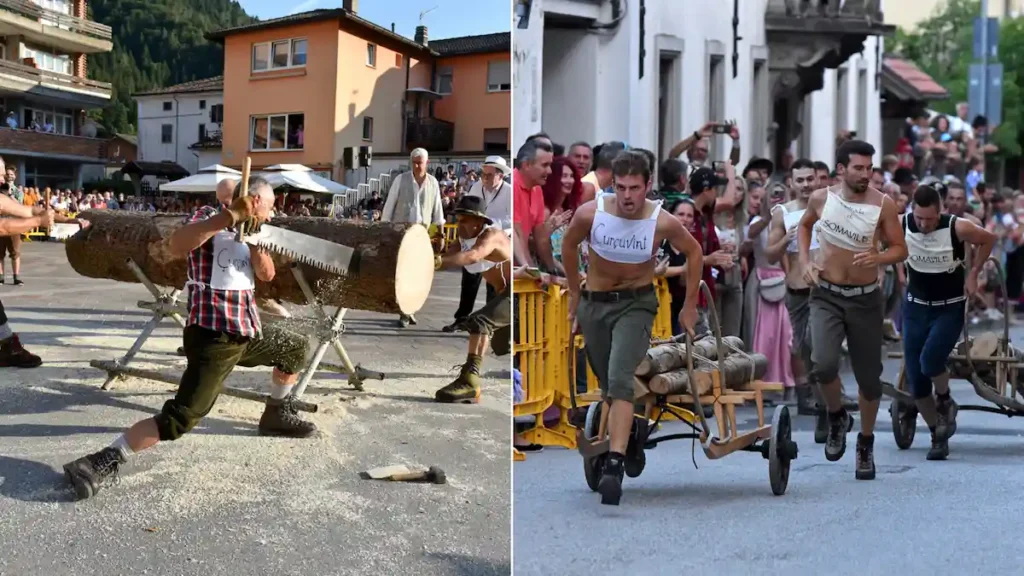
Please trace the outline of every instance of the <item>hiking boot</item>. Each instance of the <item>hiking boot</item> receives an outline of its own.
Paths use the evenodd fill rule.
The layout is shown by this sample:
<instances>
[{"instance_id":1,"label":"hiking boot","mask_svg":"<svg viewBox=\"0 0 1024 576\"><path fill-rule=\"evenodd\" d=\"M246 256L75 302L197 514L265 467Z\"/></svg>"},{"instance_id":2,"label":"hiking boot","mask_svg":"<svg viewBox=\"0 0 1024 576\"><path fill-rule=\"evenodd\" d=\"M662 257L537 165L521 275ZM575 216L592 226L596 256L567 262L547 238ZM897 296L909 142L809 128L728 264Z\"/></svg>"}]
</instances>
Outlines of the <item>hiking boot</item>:
<instances>
[{"instance_id":1,"label":"hiking boot","mask_svg":"<svg viewBox=\"0 0 1024 576\"><path fill-rule=\"evenodd\" d=\"M30 353L22 347L18 335L13 335L8 339L0 343L0 367L35 368L42 364L41 358Z\"/></svg>"},{"instance_id":2,"label":"hiking boot","mask_svg":"<svg viewBox=\"0 0 1024 576\"><path fill-rule=\"evenodd\" d=\"M939 461L944 460L948 457L949 453L948 439L942 438L938 436L937 432L933 431L931 435L931 448L927 454L926 459L930 461Z\"/></svg>"},{"instance_id":3,"label":"hiking boot","mask_svg":"<svg viewBox=\"0 0 1024 576\"><path fill-rule=\"evenodd\" d=\"M798 415L817 415L819 410L819 406L815 396L813 385L805 383L806 384L799 384L795 387L797 404L797 411Z\"/></svg>"},{"instance_id":4,"label":"hiking boot","mask_svg":"<svg viewBox=\"0 0 1024 576\"><path fill-rule=\"evenodd\" d=\"M269 398L264 412L260 420L258 428L260 436L277 436L295 438L308 438L317 432L316 425L299 417L298 412L293 406L294 398L290 396L280 400Z\"/></svg>"},{"instance_id":5,"label":"hiking boot","mask_svg":"<svg viewBox=\"0 0 1024 576\"><path fill-rule=\"evenodd\" d=\"M469 358L462 367L459 375L453 382L442 388L435 393L435 401L445 403L478 403L481 396L480 366L482 359L478 357Z\"/></svg>"},{"instance_id":6,"label":"hiking boot","mask_svg":"<svg viewBox=\"0 0 1024 576\"><path fill-rule=\"evenodd\" d=\"M105 485L117 480L120 465L127 463L118 448L108 447L99 452L85 456L63 466L66 476L73 486L79 500L91 498Z\"/></svg>"},{"instance_id":7,"label":"hiking boot","mask_svg":"<svg viewBox=\"0 0 1024 576\"><path fill-rule=\"evenodd\" d=\"M858 434L856 453L856 468L855 477L859 480L871 480L875 479L875 467L873 457L873 444L874 436L866 437L862 434Z\"/></svg>"},{"instance_id":8,"label":"hiking boot","mask_svg":"<svg viewBox=\"0 0 1024 576\"><path fill-rule=\"evenodd\" d=\"M598 486L598 492L602 495L601 504L610 505L618 506L621 498L624 472L624 456L616 453L609 453L606 459L603 471Z\"/></svg>"},{"instance_id":9,"label":"hiking boot","mask_svg":"<svg viewBox=\"0 0 1024 576\"><path fill-rule=\"evenodd\" d=\"M936 409L938 417L935 433L937 437L943 440L947 440L953 436L957 429L956 417L958 412L958 405L948 393L945 397L936 396Z\"/></svg>"},{"instance_id":10,"label":"hiking boot","mask_svg":"<svg viewBox=\"0 0 1024 576\"><path fill-rule=\"evenodd\" d=\"M828 414L828 432L825 444L825 455L827 460L833 462L840 460L845 453L846 445L846 434L852 430L853 423L853 419L845 409L836 414Z\"/></svg>"}]
</instances>

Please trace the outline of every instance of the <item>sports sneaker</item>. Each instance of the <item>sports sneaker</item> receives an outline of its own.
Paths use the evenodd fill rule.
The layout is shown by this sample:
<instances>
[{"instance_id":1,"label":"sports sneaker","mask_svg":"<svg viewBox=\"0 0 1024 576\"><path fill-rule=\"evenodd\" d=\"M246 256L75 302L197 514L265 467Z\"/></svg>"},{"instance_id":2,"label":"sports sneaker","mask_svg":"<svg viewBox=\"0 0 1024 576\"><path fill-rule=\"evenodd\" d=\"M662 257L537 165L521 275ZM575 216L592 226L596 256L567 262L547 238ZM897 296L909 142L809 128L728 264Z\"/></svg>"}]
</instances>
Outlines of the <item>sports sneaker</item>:
<instances>
[{"instance_id":1,"label":"sports sneaker","mask_svg":"<svg viewBox=\"0 0 1024 576\"><path fill-rule=\"evenodd\" d=\"M112 447L108 447L99 452L85 456L63 466L67 478L72 484L79 499L87 499L95 495L104 486L117 480L120 466L126 462L119 450Z\"/></svg>"},{"instance_id":2,"label":"sports sneaker","mask_svg":"<svg viewBox=\"0 0 1024 576\"><path fill-rule=\"evenodd\" d=\"M873 444L874 436L866 437L862 434L858 434L856 450L856 468L855 477L859 480L871 480L875 479L875 467L873 457Z\"/></svg>"},{"instance_id":3,"label":"sports sneaker","mask_svg":"<svg viewBox=\"0 0 1024 576\"><path fill-rule=\"evenodd\" d=\"M938 461L945 460L949 454L948 439L945 439L938 436L936 432L932 432L931 437L931 448L927 454L926 459L930 461Z\"/></svg>"},{"instance_id":4,"label":"sports sneaker","mask_svg":"<svg viewBox=\"0 0 1024 576\"><path fill-rule=\"evenodd\" d=\"M845 409L836 414L828 414L828 434L825 444L825 455L827 460L834 462L840 460L845 453L846 445L846 434L852 430L853 423L853 419Z\"/></svg>"},{"instance_id":5,"label":"sports sneaker","mask_svg":"<svg viewBox=\"0 0 1024 576\"><path fill-rule=\"evenodd\" d=\"M15 334L7 340L0 342L0 368L6 367L27 368L36 368L42 364L41 358L26 351L20 342L19 336Z\"/></svg>"},{"instance_id":6,"label":"sports sneaker","mask_svg":"<svg viewBox=\"0 0 1024 576\"><path fill-rule=\"evenodd\" d=\"M936 410L938 414L938 419L935 434L940 439L947 440L953 436L957 429L956 417L958 413L958 405L948 394L944 397L936 397Z\"/></svg>"},{"instance_id":7,"label":"sports sneaker","mask_svg":"<svg viewBox=\"0 0 1024 576\"><path fill-rule=\"evenodd\" d=\"M622 492L622 485L624 473L624 456L619 454L609 453L606 459L601 479L599 480L598 491L602 495L601 503L607 505L619 505Z\"/></svg>"}]
</instances>

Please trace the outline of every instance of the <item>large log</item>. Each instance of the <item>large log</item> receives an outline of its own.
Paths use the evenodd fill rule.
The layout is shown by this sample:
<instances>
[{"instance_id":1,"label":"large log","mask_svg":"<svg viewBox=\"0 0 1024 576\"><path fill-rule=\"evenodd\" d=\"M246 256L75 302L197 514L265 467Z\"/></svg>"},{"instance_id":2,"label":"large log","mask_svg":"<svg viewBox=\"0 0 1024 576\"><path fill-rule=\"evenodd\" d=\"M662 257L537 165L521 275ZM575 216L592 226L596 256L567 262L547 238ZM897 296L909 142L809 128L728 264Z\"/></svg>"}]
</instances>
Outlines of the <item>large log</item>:
<instances>
[{"instance_id":1,"label":"large log","mask_svg":"<svg viewBox=\"0 0 1024 576\"><path fill-rule=\"evenodd\" d=\"M345 245L356 249L355 266L343 277L303 265L304 274L322 304L385 313L414 313L422 307L429 294L434 273L432 247L427 229L419 225L356 222L319 218L274 218L274 225ZM126 263L131 258L152 282L161 286L182 289L187 279L186 259L172 256L167 243L172 233L184 224L185 216L98 210L81 213L79 218L91 224L66 241L66 254L73 269L83 276L127 282L139 282ZM262 298L275 298L299 304L307 304L285 258L275 255L276 277L271 283L257 281L256 294Z\"/></svg>"},{"instance_id":2,"label":"large log","mask_svg":"<svg viewBox=\"0 0 1024 576\"><path fill-rule=\"evenodd\" d=\"M653 376L646 385L651 392L667 395L674 394L692 394L696 391L698 395L708 394L712 387L712 379L711 374L714 368L706 363L702 362L694 367L694 377L697 385L692 386L686 369L677 370ZM728 355L724 361L718 362L724 378L723 386L727 388L741 386L752 380L762 378L767 371L768 361L764 355L755 353L749 355L750 359L738 354Z\"/></svg>"},{"instance_id":3,"label":"large log","mask_svg":"<svg viewBox=\"0 0 1024 576\"><path fill-rule=\"evenodd\" d=\"M636 370L635 375L645 379L657 375L686 367L686 345L682 343L660 345L650 348ZM695 353L706 358L713 360L717 359L717 347L716 338L708 337L693 343ZM738 349L744 349L744 344L740 338L731 336L723 337L723 343L728 354L730 343Z\"/></svg>"}]
</instances>

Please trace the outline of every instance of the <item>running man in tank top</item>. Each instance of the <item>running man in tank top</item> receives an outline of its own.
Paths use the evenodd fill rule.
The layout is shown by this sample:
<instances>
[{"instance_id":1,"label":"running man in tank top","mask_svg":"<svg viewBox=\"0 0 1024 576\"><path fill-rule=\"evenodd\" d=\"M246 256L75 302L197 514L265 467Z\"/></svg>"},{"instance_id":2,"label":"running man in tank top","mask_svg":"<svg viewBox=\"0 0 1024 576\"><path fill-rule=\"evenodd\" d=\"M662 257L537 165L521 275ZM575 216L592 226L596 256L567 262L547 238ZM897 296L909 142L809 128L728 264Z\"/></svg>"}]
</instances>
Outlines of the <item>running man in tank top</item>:
<instances>
[{"instance_id":1,"label":"running man in tank top","mask_svg":"<svg viewBox=\"0 0 1024 576\"><path fill-rule=\"evenodd\" d=\"M830 461L840 461L846 449L846 434L852 429L853 419L842 405L839 372L842 343L847 340L851 365L859 387L861 430L857 441L855 478L865 480L874 479L873 434L881 395L883 298L878 282L879 268L906 260L907 250L895 202L870 185L874 148L866 142L854 140L841 144L836 154L837 185L812 193L798 230L800 262L810 289L810 330L814 345L811 351L811 379L820 386L828 413L828 432L825 444L825 456ZM818 237L820 256L813 262L810 253L813 234ZM880 239L888 247L883 253L876 248Z\"/></svg>"},{"instance_id":2,"label":"running man in tank top","mask_svg":"<svg viewBox=\"0 0 1024 576\"><path fill-rule=\"evenodd\" d=\"M797 409L800 415L815 415L824 409L816 389L808 380L812 344L809 325L810 312L809 303L811 287L804 278L805 271L800 262L796 232L801 219L808 206L809 198L817 186L816 165L809 159L801 158L794 162L791 169L792 187L795 198L787 203L772 208L769 238L767 244L766 255L771 263L778 263L785 259L786 267L786 304L793 329L793 338L791 360L796 381ZM857 401L842 394L843 404L848 411L857 411ZM813 232L811 242L811 258L818 258L818 247L817 234ZM782 243L787 237L789 242Z\"/></svg>"},{"instance_id":3,"label":"running man in tank top","mask_svg":"<svg viewBox=\"0 0 1024 576\"><path fill-rule=\"evenodd\" d=\"M653 286L658 249L665 240L687 259L686 295L679 322L692 335L697 318L697 297L703 266L702 248L676 218L660 208L662 203L645 199L651 179L651 167L645 153L625 150L617 156L612 165L614 194L602 194L578 208L563 239L563 258L569 262L577 261L580 243L589 240L589 264L586 289L582 289L579 270L572 266L566 267L569 296L569 318L574 333L579 329L584 337L586 356L599 382L608 417L610 448L599 485L603 504L619 505L625 456L633 421L634 407L633 379L635 371L650 346L653 325L659 302Z\"/></svg>"},{"instance_id":4,"label":"running man in tank top","mask_svg":"<svg viewBox=\"0 0 1024 576\"><path fill-rule=\"evenodd\" d=\"M968 297L977 291L979 275L996 241L995 235L964 218L942 213L940 193L934 186L919 186L913 197L914 206L912 214L904 217L904 229L909 255L907 260L908 288L903 310L904 372L918 410L928 425L932 436L932 446L927 456L927 460L944 460L948 455L948 440L956 431L957 404L950 397L947 361L962 332ZM973 245L974 251L971 271L966 271L966 253Z\"/></svg>"}]
</instances>

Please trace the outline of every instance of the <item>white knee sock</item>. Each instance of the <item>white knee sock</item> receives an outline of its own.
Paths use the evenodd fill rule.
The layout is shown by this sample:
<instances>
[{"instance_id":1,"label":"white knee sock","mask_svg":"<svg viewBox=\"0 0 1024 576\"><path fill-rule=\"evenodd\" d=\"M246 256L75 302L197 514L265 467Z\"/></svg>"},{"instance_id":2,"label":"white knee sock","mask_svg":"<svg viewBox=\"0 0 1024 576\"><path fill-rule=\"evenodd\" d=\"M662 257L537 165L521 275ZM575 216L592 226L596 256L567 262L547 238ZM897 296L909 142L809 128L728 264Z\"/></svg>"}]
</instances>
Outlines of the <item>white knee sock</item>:
<instances>
[{"instance_id":1,"label":"white knee sock","mask_svg":"<svg viewBox=\"0 0 1024 576\"><path fill-rule=\"evenodd\" d=\"M13 336L13 332L10 327L8 323L3 323L5 324L0 325L0 341L7 340Z\"/></svg>"},{"instance_id":2,"label":"white knee sock","mask_svg":"<svg viewBox=\"0 0 1024 576\"><path fill-rule=\"evenodd\" d=\"M134 452L128 443L125 435L121 435L112 443L110 447L115 448L120 451L123 460L126 461Z\"/></svg>"},{"instance_id":3,"label":"white knee sock","mask_svg":"<svg viewBox=\"0 0 1024 576\"><path fill-rule=\"evenodd\" d=\"M272 387L271 394L271 398L277 400L282 400L288 396L291 392L294 385L280 385L275 383Z\"/></svg>"}]
</instances>

